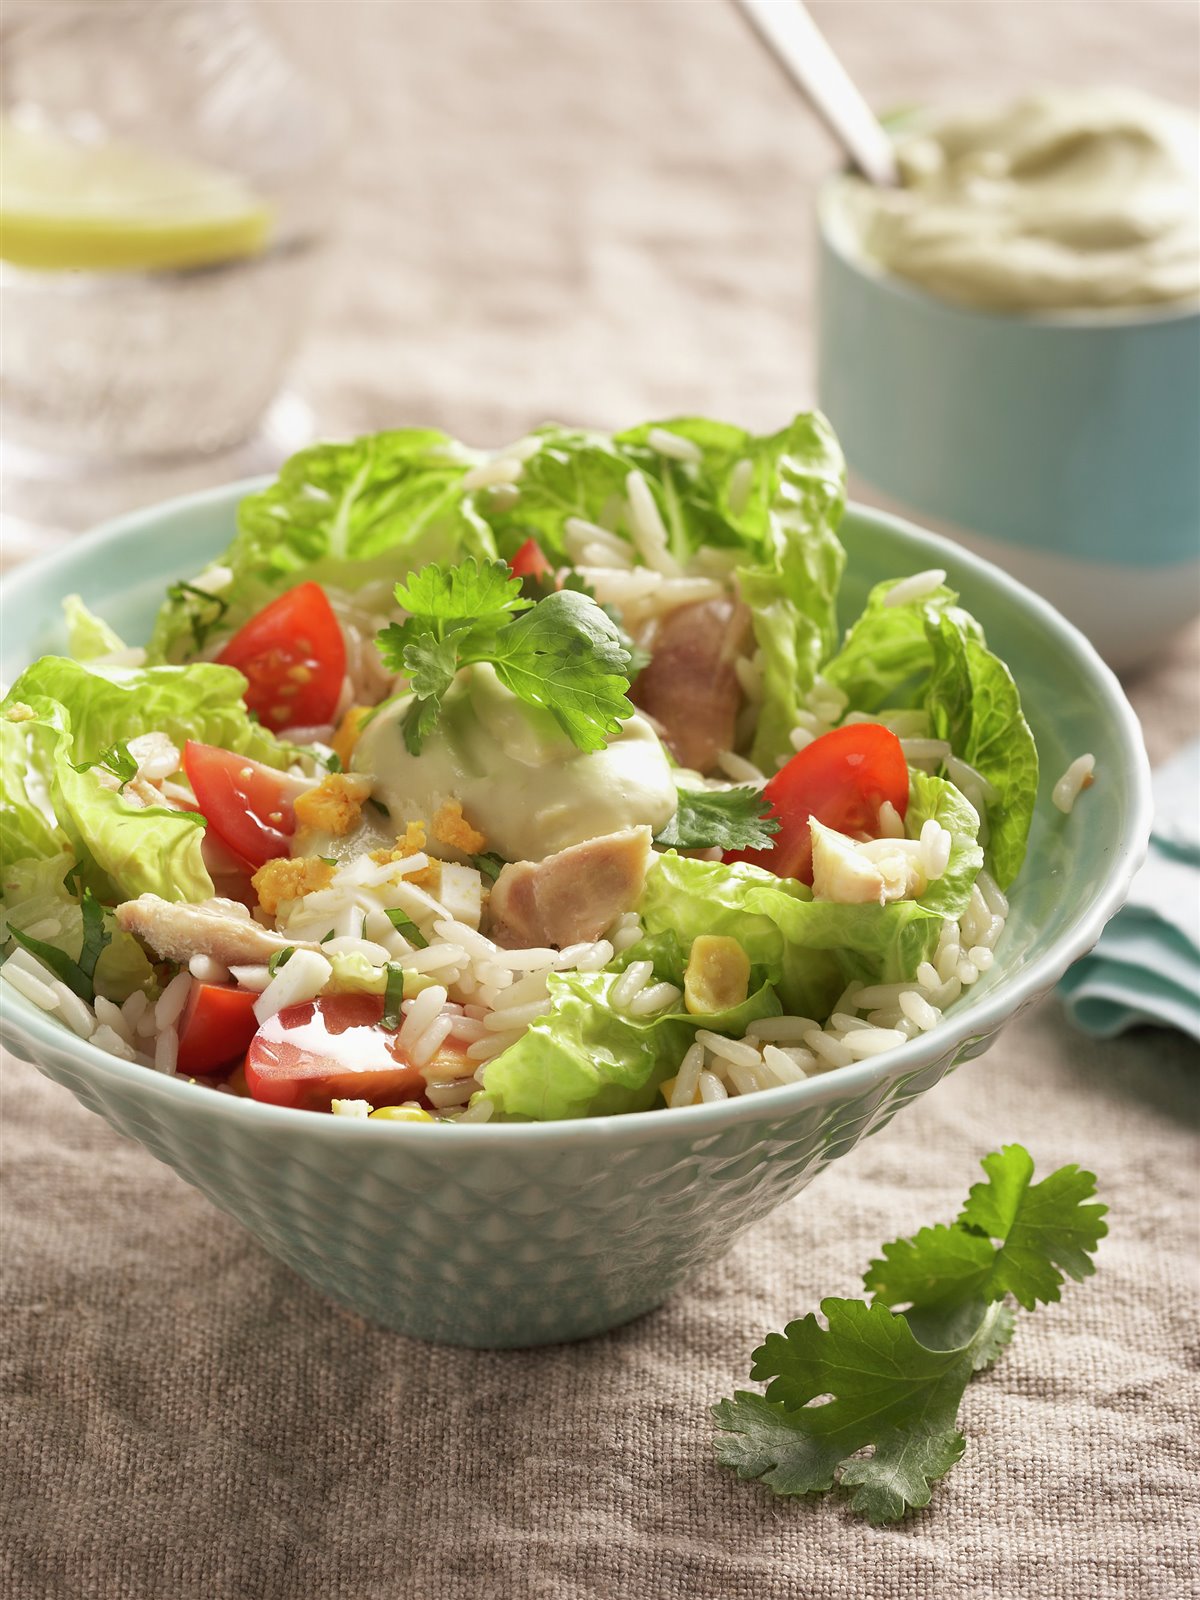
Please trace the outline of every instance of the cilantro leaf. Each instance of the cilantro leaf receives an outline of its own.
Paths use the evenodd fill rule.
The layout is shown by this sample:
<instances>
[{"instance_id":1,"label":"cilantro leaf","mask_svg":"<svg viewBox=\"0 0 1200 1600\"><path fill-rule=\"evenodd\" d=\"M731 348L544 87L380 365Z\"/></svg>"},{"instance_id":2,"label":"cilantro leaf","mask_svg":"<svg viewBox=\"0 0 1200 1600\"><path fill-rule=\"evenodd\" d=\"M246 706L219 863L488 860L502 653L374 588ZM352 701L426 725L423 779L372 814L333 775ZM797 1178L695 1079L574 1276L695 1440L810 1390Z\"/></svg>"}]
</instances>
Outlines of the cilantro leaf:
<instances>
[{"instance_id":1,"label":"cilantro leaf","mask_svg":"<svg viewBox=\"0 0 1200 1600\"><path fill-rule=\"evenodd\" d=\"M855 1489L850 1506L878 1524L929 1503L932 1483L945 1474L962 1455L966 1442L955 1424L963 1392L975 1369L976 1344L988 1341L1000 1307L987 1310L971 1341L950 1350L931 1350L919 1343L905 1319L877 1303L828 1298L820 1305L829 1327L822 1328L813 1313L770 1336L754 1356L753 1379L771 1379L764 1398L743 1392L713 1409L724 1434L717 1441L717 1459L744 1477L759 1477L778 1494L795 1494L831 1490L839 1468L842 1485ZM873 1454L862 1460L849 1459L868 1446Z\"/></svg>"},{"instance_id":2,"label":"cilantro leaf","mask_svg":"<svg viewBox=\"0 0 1200 1600\"><path fill-rule=\"evenodd\" d=\"M81 773L97 768L107 771L110 775L119 780L119 793L123 793L125 786L137 776L138 764L125 742L117 741L93 759L77 763L68 763L74 771Z\"/></svg>"},{"instance_id":3,"label":"cilantro leaf","mask_svg":"<svg viewBox=\"0 0 1200 1600\"><path fill-rule=\"evenodd\" d=\"M678 806L675 814L655 837L655 844L676 848L772 849L772 837L780 828L779 820L766 814L767 804L760 789L747 786L721 790L677 789Z\"/></svg>"},{"instance_id":4,"label":"cilantro leaf","mask_svg":"<svg viewBox=\"0 0 1200 1600\"><path fill-rule=\"evenodd\" d=\"M9 937L39 960L78 996L90 1004L95 998L94 976L99 957L112 939L112 934L105 926L105 911L90 889L84 887L80 900L82 919L82 937L79 957L74 960L58 948L30 936L9 925ZM79 869L73 867L63 880L66 884Z\"/></svg>"},{"instance_id":5,"label":"cilantro leaf","mask_svg":"<svg viewBox=\"0 0 1200 1600\"><path fill-rule=\"evenodd\" d=\"M1069 1165L1033 1185L1033 1162L1024 1148L1013 1144L983 1159L987 1181L975 1186L957 1220L888 1244L863 1279L874 1301L827 1299L821 1303L826 1328L811 1314L770 1336L754 1354L751 1378L769 1381L765 1396L741 1391L712 1409L718 1424L716 1458L744 1478L759 1478L778 1495L827 1492L838 1481L851 1492L850 1507L879 1524L928 1503L932 1484L960 1459L965 1443L957 1424L959 1404L969 1379L995 1361L1014 1335L1015 1313L1006 1297L1011 1293L1027 1309L1058 1298L1064 1272L1080 1281L1094 1270L1091 1255L1105 1231L1103 1206L1083 1204L1095 1193L1094 1176Z\"/></svg>"},{"instance_id":6,"label":"cilantro leaf","mask_svg":"<svg viewBox=\"0 0 1200 1600\"><path fill-rule=\"evenodd\" d=\"M522 596L521 583L504 561L482 563L472 558L450 569L433 563L421 568L395 587L395 599L415 619L437 623L443 629L467 623L497 626L510 614L529 608L534 603Z\"/></svg>"},{"instance_id":7,"label":"cilantro leaf","mask_svg":"<svg viewBox=\"0 0 1200 1600\"><path fill-rule=\"evenodd\" d=\"M491 660L502 683L527 703L547 708L579 749L587 751L602 749L608 736L619 732L621 721L634 713L627 697L629 657L614 623L593 600L565 589L549 596L510 624L496 639L494 652L482 658Z\"/></svg>"},{"instance_id":8,"label":"cilantro leaf","mask_svg":"<svg viewBox=\"0 0 1200 1600\"><path fill-rule=\"evenodd\" d=\"M500 682L525 703L547 709L581 751L598 750L634 711L624 692L628 688L630 655L617 624L590 598L573 590L554 591L535 604L521 596L521 584L504 562L482 564L472 559L455 568L425 566L396 588L396 599L411 615L381 631L377 644L385 667L408 676L412 700L402 724L409 753L418 754L440 714L441 700L462 666L490 662Z\"/></svg>"},{"instance_id":9,"label":"cilantro leaf","mask_svg":"<svg viewBox=\"0 0 1200 1600\"><path fill-rule=\"evenodd\" d=\"M1079 1282L1096 1270L1090 1256L1108 1230L1102 1219L1107 1207L1083 1204L1095 1194L1095 1176L1071 1164L1033 1185L1033 1161L1023 1146L1011 1145L987 1156L982 1163L988 1181L975 1185L955 1225L923 1229L910 1240L898 1240L884 1246L882 1259L871 1263L863 1283L885 1305L944 1306L973 1299L996 1302L1009 1292L1026 1309L1059 1300L1064 1272Z\"/></svg>"}]
</instances>

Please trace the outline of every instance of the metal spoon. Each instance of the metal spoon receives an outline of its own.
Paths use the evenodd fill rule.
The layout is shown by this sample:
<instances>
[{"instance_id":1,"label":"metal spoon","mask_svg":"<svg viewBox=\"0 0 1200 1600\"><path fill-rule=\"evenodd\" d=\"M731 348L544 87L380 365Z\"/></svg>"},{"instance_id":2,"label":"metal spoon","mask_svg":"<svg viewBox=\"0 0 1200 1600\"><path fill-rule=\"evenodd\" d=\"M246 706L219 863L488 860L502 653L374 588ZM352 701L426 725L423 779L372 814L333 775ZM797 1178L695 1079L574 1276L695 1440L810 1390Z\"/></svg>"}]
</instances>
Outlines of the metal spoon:
<instances>
[{"instance_id":1,"label":"metal spoon","mask_svg":"<svg viewBox=\"0 0 1200 1600\"><path fill-rule=\"evenodd\" d=\"M795 84L801 89L862 174L875 185L894 186L900 181L892 142L800 0L736 0L740 10Z\"/></svg>"}]
</instances>

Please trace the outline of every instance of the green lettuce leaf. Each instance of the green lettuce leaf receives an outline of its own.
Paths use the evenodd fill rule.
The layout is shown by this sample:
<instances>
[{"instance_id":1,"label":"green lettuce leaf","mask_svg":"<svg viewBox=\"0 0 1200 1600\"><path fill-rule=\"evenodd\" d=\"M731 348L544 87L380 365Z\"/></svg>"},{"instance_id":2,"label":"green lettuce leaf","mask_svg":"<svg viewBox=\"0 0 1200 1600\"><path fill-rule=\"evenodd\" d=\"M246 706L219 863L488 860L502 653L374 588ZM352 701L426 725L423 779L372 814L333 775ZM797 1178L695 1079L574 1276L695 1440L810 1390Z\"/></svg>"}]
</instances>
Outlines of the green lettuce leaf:
<instances>
[{"instance_id":1,"label":"green lettuce leaf","mask_svg":"<svg viewBox=\"0 0 1200 1600\"><path fill-rule=\"evenodd\" d=\"M920 898L921 905L950 919L960 916L968 904L973 886L984 859L983 851L977 842L980 819L976 811L956 787L947 780L910 768L910 796L906 822L909 835L918 836L923 823L932 818L952 834L952 847L949 865L941 878L930 884Z\"/></svg>"},{"instance_id":2,"label":"green lettuce leaf","mask_svg":"<svg viewBox=\"0 0 1200 1600\"><path fill-rule=\"evenodd\" d=\"M928 715L930 734L949 742L955 754L979 771L996 792L987 806L986 865L1002 887L1013 881L1023 860L1037 792L1038 763L1034 739L1021 710L1019 695L1009 669L988 648L980 625L957 605L957 594L944 586L915 601L889 607L886 597L897 584L892 581L876 585L860 618L851 626L840 649L822 668L823 676L847 695L852 709L872 714L891 709L921 709Z\"/></svg>"},{"instance_id":3,"label":"green lettuce leaf","mask_svg":"<svg viewBox=\"0 0 1200 1600\"><path fill-rule=\"evenodd\" d=\"M123 641L103 620L92 613L76 593L65 597L62 603L68 638L68 653L75 661L86 662L125 649Z\"/></svg>"},{"instance_id":4,"label":"green lettuce leaf","mask_svg":"<svg viewBox=\"0 0 1200 1600\"><path fill-rule=\"evenodd\" d=\"M38 939L78 961L83 939L83 917L78 897L69 890L67 880L76 865L72 854L64 852L41 859L25 858L5 870L0 884L4 904L0 912L0 944L9 942L11 928L34 933ZM111 916L106 914L106 930L110 940L99 956L94 975L96 992L118 1004L136 989L154 990L156 982L154 969L137 939L117 926Z\"/></svg>"},{"instance_id":5,"label":"green lettuce leaf","mask_svg":"<svg viewBox=\"0 0 1200 1600\"><path fill-rule=\"evenodd\" d=\"M655 980L681 984L687 955L673 932L641 940L601 972L555 974L549 979L550 1007L546 1016L534 1022L523 1037L486 1066L485 1090L500 1116L524 1120L570 1119L648 1109L659 1102L658 1087L674 1073L699 1027L740 1037L755 1019L780 1014L780 1003L769 983L762 981L741 1006L701 1017L679 1010L649 1019L628 1016L612 1008L608 996L619 973L633 960L652 960Z\"/></svg>"},{"instance_id":6,"label":"green lettuce leaf","mask_svg":"<svg viewBox=\"0 0 1200 1600\"><path fill-rule=\"evenodd\" d=\"M249 717L241 697L246 682L239 672L210 663L138 669L90 666L59 657L44 657L21 675L0 707L0 815L4 820L3 867L25 858L47 858L68 849L82 863L86 882L101 899L109 902L151 892L173 900L200 900L214 892L202 859L203 821L194 814L161 807L140 807L135 799L105 786L96 770L75 770L115 744L149 731L161 731L180 747L189 738L215 744L280 768L288 763L289 750Z\"/></svg>"},{"instance_id":7,"label":"green lettuce leaf","mask_svg":"<svg viewBox=\"0 0 1200 1600\"><path fill-rule=\"evenodd\" d=\"M234 630L272 598L303 581L311 580L353 591L379 578L393 582L407 571L435 560L453 563L470 554L486 560L497 555L492 534L461 486L465 473L482 458L438 431L410 429L369 435L348 442L316 445L288 459L275 483L245 499L239 508L237 536L213 566L229 568L232 578L219 592L228 607L218 621L222 630ZM148 650L150 661L179 661L195 651L198 597L182 592L169 596L157 619ZM380 600L381 610L390 608L390 587Z\"/></svg>"}]
</instances>

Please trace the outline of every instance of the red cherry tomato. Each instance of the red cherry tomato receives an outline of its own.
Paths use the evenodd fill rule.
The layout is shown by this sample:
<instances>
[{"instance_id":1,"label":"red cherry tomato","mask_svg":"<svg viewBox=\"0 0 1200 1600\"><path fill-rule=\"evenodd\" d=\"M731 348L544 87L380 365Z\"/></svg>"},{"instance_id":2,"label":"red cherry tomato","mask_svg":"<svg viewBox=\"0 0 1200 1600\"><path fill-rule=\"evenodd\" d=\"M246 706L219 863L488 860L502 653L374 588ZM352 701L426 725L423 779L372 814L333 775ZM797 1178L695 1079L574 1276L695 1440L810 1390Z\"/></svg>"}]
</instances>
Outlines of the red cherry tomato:
<instances>
[{"instance_id":1,"label":"red cherry tomato","mask_svg":"<svg viewBox=\"0 0 1200 1600\"><path fill-rule=\"evenodd\" d=\"M553 571L551 564L545 555L536 539L530 537L518 550L510 563L511 571L515 577L522 578L529 576L538 579L550 576Z\"/></svg>"},{"instance_id":2,"label":"red cherry tomato","mask_svg":"<svg viewBox=\"0 0 1200 1600\"><path fill-rule=\"evenodd\" d=\"M727 852L725 861L745 861L812 885L810 816L840 833L878 835L878 809L887 800L903 818L909 799L908 771L900 741L892 731L878 724L852 724L823 735L791 758L765 785L764 796L781 825L772 849Z\"/></svg>"},{"instance_id":3,"label":"red cherry tomato","mask_svg":"<svg viewBox=\"0 0 1200 1600\"><path fill-rule=\"evenodd\" d=\"M320 584L307 581L290 590L258 612L228 642L216 660L240 670L248 680L245 703L270 730L315 726L330 722L335 715L345 673L346 657L344 640L339 623Z\"/></svg>"},{"instance_id":4,"label":"red cherry tomato","mask_svg":"<svg viewBox=\"0 0 1200 1600\"><path fill-rule=\"evenodd\" d=\"M196 797L197 807L220 840L253 869L270 859L287 854L295 822L288 781L282 774L255 761L214 746L188 741L183 750L183 766Z\"/></svg>"},{"instance_id":5,"label":"red cherry tomato","mask_svg":"<svg viewBox=\"0 0 1200 1600\"><path fill-rule=\"evenodd\" d=\"M259 1027L253 1011L256 994L229 986L194 982L180 1023L177 1071L186 1075L225 1076L239 1063Z\"/></svg>"},{"instance_id":6,"label":"red cherry tomato","mask_svg":"<svg viewBox=\"0 0 1200 1600\"><path fill-rule=\"evenodd\" d=\"M260 1028L250 1044L245 1063L246 1081L252 1097L266 1103L328 1112L334 1098L366 1099L376 1104L392 1104L419 1097L425 1089L424 1069L412 1065L400 1050L396 1033L380 1027L384 1006L383 997L362 994L326 996L284 1009Z\"/></svg>"}]
</instances>

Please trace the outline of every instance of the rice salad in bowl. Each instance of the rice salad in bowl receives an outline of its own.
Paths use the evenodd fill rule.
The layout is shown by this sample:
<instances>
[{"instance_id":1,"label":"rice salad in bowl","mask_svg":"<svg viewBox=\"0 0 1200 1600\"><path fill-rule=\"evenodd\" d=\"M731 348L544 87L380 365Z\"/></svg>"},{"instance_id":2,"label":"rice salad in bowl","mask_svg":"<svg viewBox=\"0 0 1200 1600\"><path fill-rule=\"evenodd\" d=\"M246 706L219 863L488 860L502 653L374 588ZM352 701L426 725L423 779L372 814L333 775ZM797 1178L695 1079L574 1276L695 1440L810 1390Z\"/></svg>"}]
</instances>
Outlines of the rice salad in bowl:
<instances>
[{"instance_id":1,"label":"rice salad in bowl","mask_svg":"<svg viewBox=\"0 0 1200 1600\"><path fill-rule=\"evenodd\" d=\"M124 1060L277 1106L406 1123L548 1121L681 1108L797 1083L882 1054L927 1031L1002 956L1007 889L1021 868L1037 790L1037 753L1010 673L935 569L878 584L848 631L837 626L844 463L825 419L808 413L769 437L705 419L675 419L609 436L548 426L498 453L475 452L432 430L400 430L304 450L240 504L235 540L217 561L171 585L147 645L130 647L74 596L65 602L70 655L42 657L19 676L1 705L5 982L76 1034ZM1055 792L1063 810L1092 776L1084 757Z\"/></svg>"}]
</instances>

